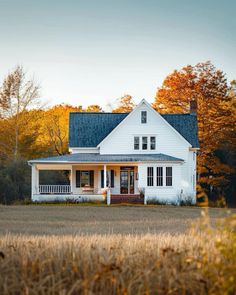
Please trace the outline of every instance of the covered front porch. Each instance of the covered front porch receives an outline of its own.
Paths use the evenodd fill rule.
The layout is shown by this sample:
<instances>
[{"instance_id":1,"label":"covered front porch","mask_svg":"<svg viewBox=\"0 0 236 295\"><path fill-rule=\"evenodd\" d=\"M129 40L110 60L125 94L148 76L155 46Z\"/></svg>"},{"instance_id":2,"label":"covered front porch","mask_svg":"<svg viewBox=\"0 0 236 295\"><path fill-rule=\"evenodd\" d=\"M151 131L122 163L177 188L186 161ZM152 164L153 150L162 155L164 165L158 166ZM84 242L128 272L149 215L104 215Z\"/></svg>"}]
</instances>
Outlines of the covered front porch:
<instances>
[{"instance_id":1,"label":"covered front porch","mask_svg":"<svg viewBox=\"0 0 236 295\"><path fill-rule=\"evenodd\" d=\"M138 181L138 165L133 163L102 163L96 164L92 163L80 164L75 163L70 165L66 164L36 163L38 164L32 164L32 201L48 201L59 200L64 201L68 199L82 201L102 201L106 199L106 197L113 196L117 199L120 196L139 196ZM44 171L60 171L65 177L63 181L56 181L52 184L53 178L43 176Z\"/></svg>"}]
</instances>

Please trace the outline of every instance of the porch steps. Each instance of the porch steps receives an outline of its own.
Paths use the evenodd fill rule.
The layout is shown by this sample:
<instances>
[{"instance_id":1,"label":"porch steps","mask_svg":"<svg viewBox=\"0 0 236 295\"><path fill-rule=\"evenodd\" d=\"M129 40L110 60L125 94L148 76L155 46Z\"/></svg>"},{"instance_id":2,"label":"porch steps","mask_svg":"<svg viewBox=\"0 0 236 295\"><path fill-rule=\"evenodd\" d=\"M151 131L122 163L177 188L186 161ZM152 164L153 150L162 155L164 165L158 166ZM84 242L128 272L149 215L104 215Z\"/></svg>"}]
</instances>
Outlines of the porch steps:
<instances>
[{"instance_id":1,"label":"porch steps","mask_svg":"<svg viewBox=\"0 0 236 295\"><path fill-rule=\"evenodd\" d=\"M127 194L118 195L120 194L114 195L113 193L111 196L111 204L127 203L136 204L143 204L144 202L143 198L141 198L139 194L131 194L133 195Z\"/></svg>"}]
</instances>

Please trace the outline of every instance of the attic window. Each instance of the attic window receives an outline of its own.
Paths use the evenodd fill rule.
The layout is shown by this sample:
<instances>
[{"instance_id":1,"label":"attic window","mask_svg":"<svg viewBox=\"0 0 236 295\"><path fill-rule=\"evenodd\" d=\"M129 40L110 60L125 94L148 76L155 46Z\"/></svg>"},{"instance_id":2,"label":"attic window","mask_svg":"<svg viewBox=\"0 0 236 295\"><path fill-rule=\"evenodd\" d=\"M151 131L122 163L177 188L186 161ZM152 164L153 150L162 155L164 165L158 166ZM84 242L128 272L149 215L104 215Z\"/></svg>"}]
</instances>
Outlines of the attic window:
<instances>
[{"instance_id":1,"label":"attic window","mask_svg":"<svg viewBox=\"0 0 236 295\"><path fill-rule=\"evenodd\" d=\"M142 125L143 123L147 123L147 111L141 111L141 121Z\"/></svg>"}]
</instances>

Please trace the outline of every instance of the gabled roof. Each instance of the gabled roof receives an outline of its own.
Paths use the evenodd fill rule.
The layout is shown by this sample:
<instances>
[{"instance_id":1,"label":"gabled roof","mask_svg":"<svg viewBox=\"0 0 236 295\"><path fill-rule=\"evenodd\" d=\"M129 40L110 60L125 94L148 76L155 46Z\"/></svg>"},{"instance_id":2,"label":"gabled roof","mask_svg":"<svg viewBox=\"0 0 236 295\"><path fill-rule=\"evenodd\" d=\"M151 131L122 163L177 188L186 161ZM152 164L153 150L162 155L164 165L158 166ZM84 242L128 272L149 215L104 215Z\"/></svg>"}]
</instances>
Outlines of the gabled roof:
<instances>
[{"instance_id":1,"label":"gabled roof","mask_svg":"<svg viewBox=\"0 0 236 295\"><path fill-rule=\"evenodd\" d=\"M115 128L129 113L92 113L74 112L70 113L69 128L69 147L95 147Z\"/></svg>"},{"instance_id":2,"label":"gabled roof","mask_svg":"<svg viewBox=\"0 0 236 295\"><path fill-rule=\"evenodd\" d=\"M93 113L73 112L70 113L69 132L69 147L95 147L119 124L123 121L123 119L130 113ZM198 134L197 119L196 115L192 114L165 114L161 116L178 132L193 146L191 147L199 148Z\"/></svg>"},{"instance_id":3,"label":"gabled roof","mask_svg":"<svg viewBox=\"0 0 236 295\"><path fill-rule=\"evenodd\" d=\"M181 162L185 160L183 160L178 158L163 154L114 154L116 155L111 154L107 154L103 155L96 153L74 153L76 154L71 154L59 156L45 158L35 159L28 162L31 163L42 163L46 164L47 163L84 163L91 162L95 163L118 162L147 162L151 161L172 162Z\"/></svg>"},{"instance_id":4,"label":"gabled roof","mask_svg":"<svg viewBox=\"0 0 236 295\"><path fill-rule=\"evenodd\" d=\"M197 120L197 116L194 114L163 114L162 117L175 129L195 148L199 148L198 129Z\"/></svg>"}]
</instances>

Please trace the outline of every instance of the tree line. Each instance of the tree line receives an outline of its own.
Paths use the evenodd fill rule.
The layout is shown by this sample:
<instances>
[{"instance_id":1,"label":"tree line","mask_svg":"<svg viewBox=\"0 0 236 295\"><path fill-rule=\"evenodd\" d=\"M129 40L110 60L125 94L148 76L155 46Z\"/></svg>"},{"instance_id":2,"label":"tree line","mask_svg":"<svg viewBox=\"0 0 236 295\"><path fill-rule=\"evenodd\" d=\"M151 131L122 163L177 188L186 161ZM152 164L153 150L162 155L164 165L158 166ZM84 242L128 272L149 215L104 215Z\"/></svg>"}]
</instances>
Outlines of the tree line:
<instances>
[{"instance_id":1,"label":"tree line","mask_svg":"<svg viewBox=\"0 0 236 295\"><path fill-rule=\"evenodd\" d=\"M235 109L236 101L236 80L228 82L224 72L216 68L210 61L203 63L199 63L193 66L188 65L179 70L175 70L165 78L162 85L158 88L152 105L159 113L189 113L189 105L192 100L196 102L199 134L201 148L198 154L198 189L208 195L211 201L224 202L231 204L235 203L235 152L236 148L235 131L236 113ZM27 164L27 160L40 157L46 157L54 155L62 155L68 153L68 128L70 112L103 112L102 108L98 105L91 105L86 108L80 105L76 106L61 104L48 108L42 106L40 99L40 87L35 80L28 77L22 66L18 66L7 75L0 88L0 203L9 203L30 197L30 168ZM112 111L117 112L130 112L135 106L132 96L127 94L119 99L118 104Z\"/></svg>"}]
</instances>

